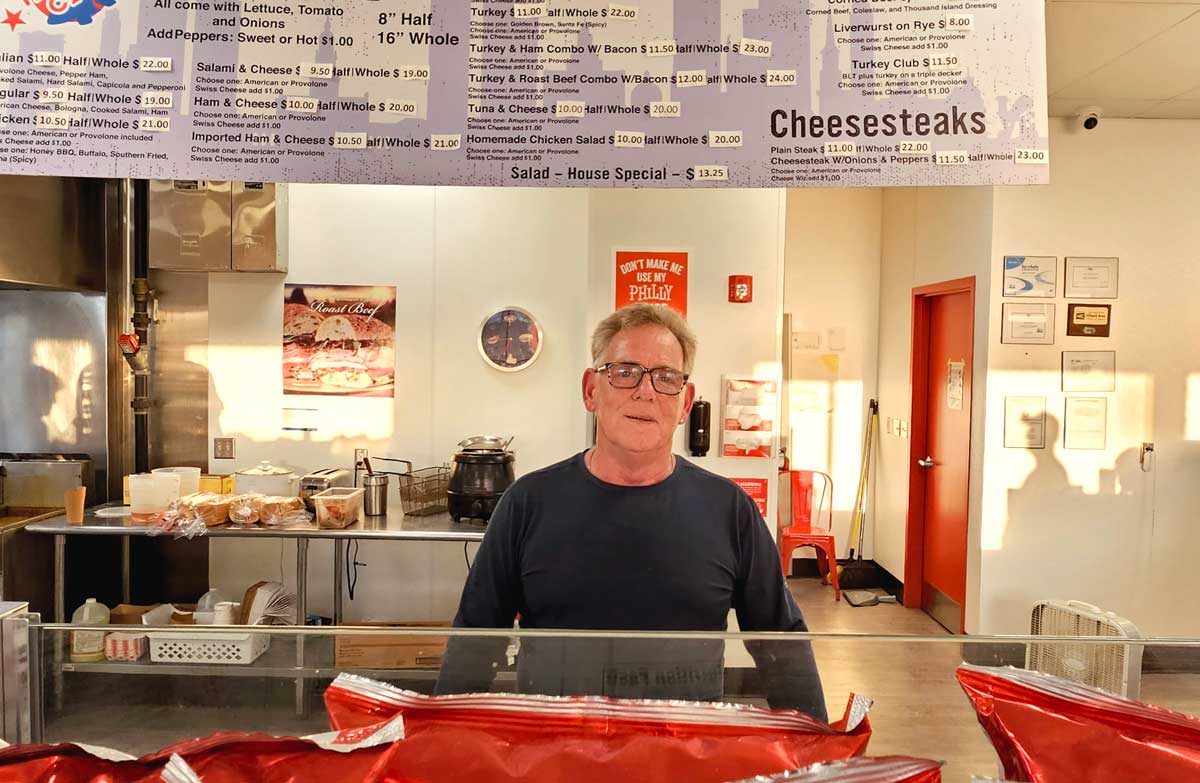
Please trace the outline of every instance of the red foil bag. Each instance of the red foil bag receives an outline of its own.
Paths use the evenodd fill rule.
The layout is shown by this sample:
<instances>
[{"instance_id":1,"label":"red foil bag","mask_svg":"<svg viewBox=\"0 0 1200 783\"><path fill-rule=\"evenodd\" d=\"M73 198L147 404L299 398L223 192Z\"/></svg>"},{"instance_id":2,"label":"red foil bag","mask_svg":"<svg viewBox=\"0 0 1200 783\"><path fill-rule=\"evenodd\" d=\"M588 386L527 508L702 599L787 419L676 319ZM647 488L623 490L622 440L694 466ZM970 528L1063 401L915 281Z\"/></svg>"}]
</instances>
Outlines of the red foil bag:
<instances>
[{"instance_id":1,"label":"red foil bag","mask_svg":"<svg viewBox=\"0 0 1200 783\"><path fill-rule=\"evenodd\" d=\"M814 765L801 770L767 777L759 777L739 783L941 783L941 762L903 757L881 757L877 758L858 758ZM179 781L176 783L192 783L189 781Z\"/></svg>"},{"instance_id":2,"label":"red foil bag","mask_svg":"<svg viewBox=\"0 0 1200 783\"><path fill-rule=\"evenodd\" d=\"M393 773L392 749L401 746L404 733L402 717L375 725L302 738L281 738L263 734L218 733L205 738L185 741L138 759L108 749L76 744L11 746L0 751L0 783L159 783L164 780L176 783L194 783L194 777L206 783L328 783L345 780L366 783L415 783L410 779Z\"/></svg>"},{"instance_id":3,"label":"red foil bag","mask_svg":"<svg viewBox=\"0 0 1200 783\"><path fill-rule=\"evenodd\" d=\"M871 700L852 696L844 719L831 725L794 711L777 711L740 705L579 697L491 694L426 696L344 673L325 691L325 702L332 724L339 729L368 725L399 714L404 717L406 738L393 749L394 770L422 783L453 783L469 781L540 783L608 783L625 780L676 780L691 783L719 783L800 768L818 762L852 758L865 752L871 731L866 716Z\"/></svg>"},{"instance_id":4,"label":"red foil bag","mask_svg":"<svg viewBox=\"0 0 1200 783\"><path fill-rule=\"evenodd\" d=\"M1042 783L1192 783L1200 780L1200 719L1136 701L1045 674L1010 668L985 668L963 664L956 676L973 704L982 725L998 753L1008 780Z\"/></svg>"}]
</instances>

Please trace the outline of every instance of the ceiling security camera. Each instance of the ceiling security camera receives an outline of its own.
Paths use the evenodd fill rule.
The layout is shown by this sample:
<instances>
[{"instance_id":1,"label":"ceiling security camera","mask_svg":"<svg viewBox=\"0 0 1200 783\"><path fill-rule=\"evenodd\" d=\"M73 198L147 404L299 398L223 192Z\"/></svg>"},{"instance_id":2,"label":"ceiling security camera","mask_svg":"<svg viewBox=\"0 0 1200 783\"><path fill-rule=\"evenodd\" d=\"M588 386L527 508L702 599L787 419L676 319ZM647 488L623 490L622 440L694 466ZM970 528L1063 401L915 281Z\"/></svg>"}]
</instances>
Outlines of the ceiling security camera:
<instances>
[{"instance_id":1,"label":"ceiling security camera","mask_svg":"<svg viewBox=\"0 0 1200 783\"><path fill-rule=\"evenodd\" d=\"M1095 129L1099 126L1102 114L1101 108L1092 106L1084 108L1078 113L1077 118L1078 124L1082 129L1090 131Z\"/></svg>"}]
</instances>

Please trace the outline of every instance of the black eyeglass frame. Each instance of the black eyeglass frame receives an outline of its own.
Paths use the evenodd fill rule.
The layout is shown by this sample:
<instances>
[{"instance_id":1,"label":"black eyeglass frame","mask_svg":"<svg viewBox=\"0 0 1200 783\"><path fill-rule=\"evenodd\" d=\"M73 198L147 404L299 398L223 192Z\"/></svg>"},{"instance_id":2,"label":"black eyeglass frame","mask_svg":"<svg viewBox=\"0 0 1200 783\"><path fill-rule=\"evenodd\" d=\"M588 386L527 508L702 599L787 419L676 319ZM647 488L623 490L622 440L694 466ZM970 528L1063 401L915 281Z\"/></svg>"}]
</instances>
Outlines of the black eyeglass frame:
<instances>
[{"instance_id":1,"label":"black eyeglass frame","mask_svg":"<svg viewBox=\"0 0 1200 783\"><path fill-rule=\"evenodd\" d=\"M666 366L651 368L632 362L609 362L594 368L595 372L605 374L608 378L609 382L614 388L635 389L639 387L645 375L649 373L651 380L651 384L658 393L670 396L676 396L682 393L687 386L690 374ZM618 365L637 369L639 373L635 383L627 387L619 386L612 381L611 368ZM660 370L667 370L681 374L683 379L682 383L677 391L669 391L659 388L654 373Z\"/></svg>"}]
</instances>

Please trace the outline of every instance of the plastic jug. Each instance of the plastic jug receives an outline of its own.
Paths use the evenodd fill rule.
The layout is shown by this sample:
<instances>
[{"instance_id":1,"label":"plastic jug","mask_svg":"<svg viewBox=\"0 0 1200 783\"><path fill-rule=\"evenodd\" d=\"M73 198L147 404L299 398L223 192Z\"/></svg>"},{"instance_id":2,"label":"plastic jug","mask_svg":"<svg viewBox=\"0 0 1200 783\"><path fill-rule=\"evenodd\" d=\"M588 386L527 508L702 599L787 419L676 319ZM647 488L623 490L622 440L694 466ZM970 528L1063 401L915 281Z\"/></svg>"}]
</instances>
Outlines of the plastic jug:
<instances>
[{"instance_id":1,"label":"plastic jug","mask_svg":"<svg viewBox=\"0 0 1200 783\"><path fill-rule=\"evenodd\" d=\"M215 612L216 605L227 600L216 588L210 588L199 600L196 607L196 612Z\"/></svg>"},{"instance_id":2,"label":"plastic jug","mask_svg":"<svg viewBox=\"0 0 1200 783\"><path fill-rule=\"evenodd\" d=\"M103 630L72 631L70 659L74 662L96 662L105 660L104 640L107 632ZM85 604L76 609L72 616L72 624L93 626L108 625L110 621L110 610L106 605L99 603L93 598L88 598Z\"/></svg>"}]
</instances>

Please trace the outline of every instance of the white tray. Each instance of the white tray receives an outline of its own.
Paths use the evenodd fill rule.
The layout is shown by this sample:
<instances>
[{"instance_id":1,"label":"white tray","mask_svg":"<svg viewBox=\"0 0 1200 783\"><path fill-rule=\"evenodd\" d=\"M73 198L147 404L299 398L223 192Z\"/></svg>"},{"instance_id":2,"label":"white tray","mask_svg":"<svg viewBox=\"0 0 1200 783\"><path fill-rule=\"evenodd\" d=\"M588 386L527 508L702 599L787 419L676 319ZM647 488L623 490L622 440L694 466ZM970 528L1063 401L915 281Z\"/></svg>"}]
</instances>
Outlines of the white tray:
<instances>
[{"instance_id":1,"label":"white tray","mask_svg":"<svg viewBox=\"0 0 1200 783\"><path fill-rule=\"evenodd\" d=\"M252 663L265 653L270 644L270 636L266 634L240 633L193 634L185 632L155 632L149 634L151 662L245 665Z\"/></svg>"}]
</instances>

